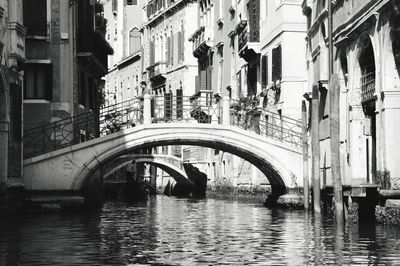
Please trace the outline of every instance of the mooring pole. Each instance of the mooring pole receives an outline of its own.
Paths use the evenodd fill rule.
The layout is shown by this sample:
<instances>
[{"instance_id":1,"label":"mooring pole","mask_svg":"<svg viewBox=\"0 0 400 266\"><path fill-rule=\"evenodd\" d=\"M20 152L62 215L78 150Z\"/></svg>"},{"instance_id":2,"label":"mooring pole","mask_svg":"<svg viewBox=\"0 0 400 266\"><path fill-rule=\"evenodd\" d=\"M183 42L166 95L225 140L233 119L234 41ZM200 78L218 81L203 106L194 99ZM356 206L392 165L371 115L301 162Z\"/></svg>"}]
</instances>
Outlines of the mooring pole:
<instances>
[{"instance_id":1,"label":"mooring pole","mask_svg":"<svg viewBox=\"0 0 400 266\"><path fill-rule=\"evenodd\" d=\"M303 179L304 201L304 206L305 210L309 210L309 171L308 154L308 150L307 129L307 111L306 104L305 100L302 100L302 142L303 164Z\"/></svg>"},{"instance_id":2,"label":"mooring pole","mask_svg":"<svg viewBox=\"0 0 400 266\"><path fill-rule=\"evenodd\" d=\"M334 200L336 221L338 225L343 224L344 217L343 208L343 200L342 181L341 177L340 154L340 83L338 74L333 74L330 83L329 93L330 105L329 120L330 118L330 137L331 159L331 169L332 177L334 188Z\"/></svg>"},{"instance_id":3,"label":"mooring pole","mask_svg":"<svg viewBox=\"0 0 400 266\"><path fill-rule=\"evenodd\" d=\"M312 103L311 126L311 135L312 155L313 193L313 205L315 214L321 214L320 189L320 157L319 134L319 84L313 85L312 96Z\"/></svg>"}]
</instances>

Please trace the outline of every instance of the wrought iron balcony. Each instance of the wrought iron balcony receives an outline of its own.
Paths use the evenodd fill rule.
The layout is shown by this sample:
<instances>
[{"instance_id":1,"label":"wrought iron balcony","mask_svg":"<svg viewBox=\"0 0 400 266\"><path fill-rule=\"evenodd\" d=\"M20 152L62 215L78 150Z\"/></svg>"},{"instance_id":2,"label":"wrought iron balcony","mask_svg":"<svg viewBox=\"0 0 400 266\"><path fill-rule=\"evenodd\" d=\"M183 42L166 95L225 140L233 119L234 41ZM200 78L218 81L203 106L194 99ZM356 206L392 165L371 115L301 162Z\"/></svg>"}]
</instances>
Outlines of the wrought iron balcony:
<instances>
[{"instance_id":1,"label":"wrought iron balcony","mask_svg":"<svg viewBox=\"0 0 400 266\"><path fill-rule=\"evenodd\" d=\"M374 99L375 95L375 73L367 73L361 77L361 100L362 102L366 102L370 100Z\"/></svg>"},{"instance_id":2,"label":"wrought iron balcony","mask_svg":"<svg viewBox=\"0 0 400 266\"><path fill-rule=\"evenodd\" d=\"M199 58L206 54L209 49L213 46L213 29L202 26L192 35L190 39L193 43L193 55L197 58Z\"/></svg>"},{"instance_id":3,"label":"wrought iron balcony","mask_svg":"<svg viewBox=\"0 0 400 266\"><path fill-rule=\"evenodd\" d=\"M241 57L247 61L251 60L256 54L260 54L260 32L259 27L249 27L249 26L246 20L242 20L235 28L236 33L238 36L238 50Z\"/></svg>"},{"instance_id":4,"label":"wrought iron balcony","mask_svg":"<svg viewBox=\"0 0 400 266\"><path fill-rule=\"evenodd\" d=\"M166 70L166 62L164 61L159 61L146 68L148 71L148 73L150 80L155 81L159 79L165 79L164 74L165 76Z\"/></svg>"}]
</instances>

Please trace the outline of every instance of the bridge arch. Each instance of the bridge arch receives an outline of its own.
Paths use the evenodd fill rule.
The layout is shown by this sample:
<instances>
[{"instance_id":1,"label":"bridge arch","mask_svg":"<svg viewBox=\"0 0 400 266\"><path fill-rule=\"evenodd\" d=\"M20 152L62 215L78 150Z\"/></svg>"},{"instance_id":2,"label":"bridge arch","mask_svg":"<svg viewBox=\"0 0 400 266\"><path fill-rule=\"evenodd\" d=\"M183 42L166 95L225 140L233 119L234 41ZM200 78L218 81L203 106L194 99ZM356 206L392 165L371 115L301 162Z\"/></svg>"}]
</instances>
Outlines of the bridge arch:
<instances>
[{"instance_id":1,"label":"bridge arch","mask_svg":"<svg viewBox=\"0 0 400 266\"><path fill-rule=\"evenodd\" d=\"M137 163L147 163L155 166L161 169L170 175L177 183L186 184L193 184L188 178L186 173L183 168L182 160L174 156L163 155L155 154L130 154L128 155L122 155L115 159L118 163L114 163L115 167L106 172L103 177L105 179L118 169L120 169L128 164L134 159Z\"/></svg>"},{"instance_id":2,"label":"bridge arch","mask_svg":"<svg viewBox=\"0 0 400 266\"><path fill-rule=\"evenodd\" d=\"M189 145L207 147L217 149L231 153L247 160L261 170L269 180L274 194L280 195L285 193L287 188L293 187L297 187L298 176L301 175L302 168L301 161L301 154L299 150L277 141L267 139L256 134L228 125L202 124L180 123L161 123L140 126L124 130L115 134L91 141L91 146L97 147L94 149L99 151L88 158L79 169L73 179L71 186L71 190L80 190L91 175L92 175L98 170L100 166L120 156L131 152L135 149L165 145Z\"/></svg>"}]
</instances>

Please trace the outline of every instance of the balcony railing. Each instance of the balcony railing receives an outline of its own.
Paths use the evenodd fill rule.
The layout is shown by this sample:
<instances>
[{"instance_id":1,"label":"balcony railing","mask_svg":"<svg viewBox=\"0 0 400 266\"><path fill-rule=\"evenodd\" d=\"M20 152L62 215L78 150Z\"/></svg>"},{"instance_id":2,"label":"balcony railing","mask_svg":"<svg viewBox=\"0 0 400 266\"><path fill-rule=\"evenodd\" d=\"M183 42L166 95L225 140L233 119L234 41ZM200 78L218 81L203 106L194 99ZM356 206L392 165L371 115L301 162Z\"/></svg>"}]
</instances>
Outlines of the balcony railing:
<instances>
[{"instance_id":1,"label":"balcony railing","mask_svg":"<svg viewBox=\"0 0 400 266\"><path fill-rule=\"evenodd\" d=\"M193 42L193 47L192 45L193 51L193 55L198 58L199 57L206 52L211 46L212 48L213 36L213 31L211 28L207 28L203 26L202 26L192 35L190 40Z\"/></svg>"},{"instance_id":2,"label":"balcony railing","mask_svg":"<svg viewBox=\"0 0 400 266\"><path fill-rule=\"evenodd\" d=\"M159 61L154 64L148 67L147 66L148 74L150 79L158 76L163 75L166 73L166 62L164 61Z\"/></svg>"},{"instance_id":3,"label":"balcony railing","mask_svg":"<svg viewBox=\"0 0 400 266\"><path fill-rule=\"evenodd\" d=\"M367 73L361 77L361 101L364 102L368 101L374 98L375 90L375 73Z\"/></svg>"},{"instance_id":4,"label":"balcony railing","mask_svg":"<svg viewBox=\"0 0 400 266\"><path fill-rule=\"evenodd\" d=\"M242 32L238 35L238 48L240 52L248 43L250 39L250 34L247 29L248 28L244 28Z\"/></svg>"}]
</instances>

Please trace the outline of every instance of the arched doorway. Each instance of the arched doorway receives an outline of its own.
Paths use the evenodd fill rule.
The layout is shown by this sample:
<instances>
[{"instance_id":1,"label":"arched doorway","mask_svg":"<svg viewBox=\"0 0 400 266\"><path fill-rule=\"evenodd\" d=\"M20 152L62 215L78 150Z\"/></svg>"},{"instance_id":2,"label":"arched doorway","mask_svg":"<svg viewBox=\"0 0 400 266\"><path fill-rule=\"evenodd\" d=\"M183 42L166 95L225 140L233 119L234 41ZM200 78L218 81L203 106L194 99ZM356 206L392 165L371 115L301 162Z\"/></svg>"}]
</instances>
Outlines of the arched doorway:
<instances>
[{"instance_id":1,"label":"arched doorway","mask_svg":"<svg viewBox=\"0 0 400 266\"><path fill-rule=\"evenodd\" d=\"M363 110L365 116L364 120L363 133L365 136L366 164L366 174L367 182L375 182L377 161L376 152L376 107L375 84L376 71L374 49L370 37L367 34L360 39L359 47L360 51L358 57L358 62L360 66L361 74L360 84L361 90L361 102Z\"/></svg>"}]
</instances>

